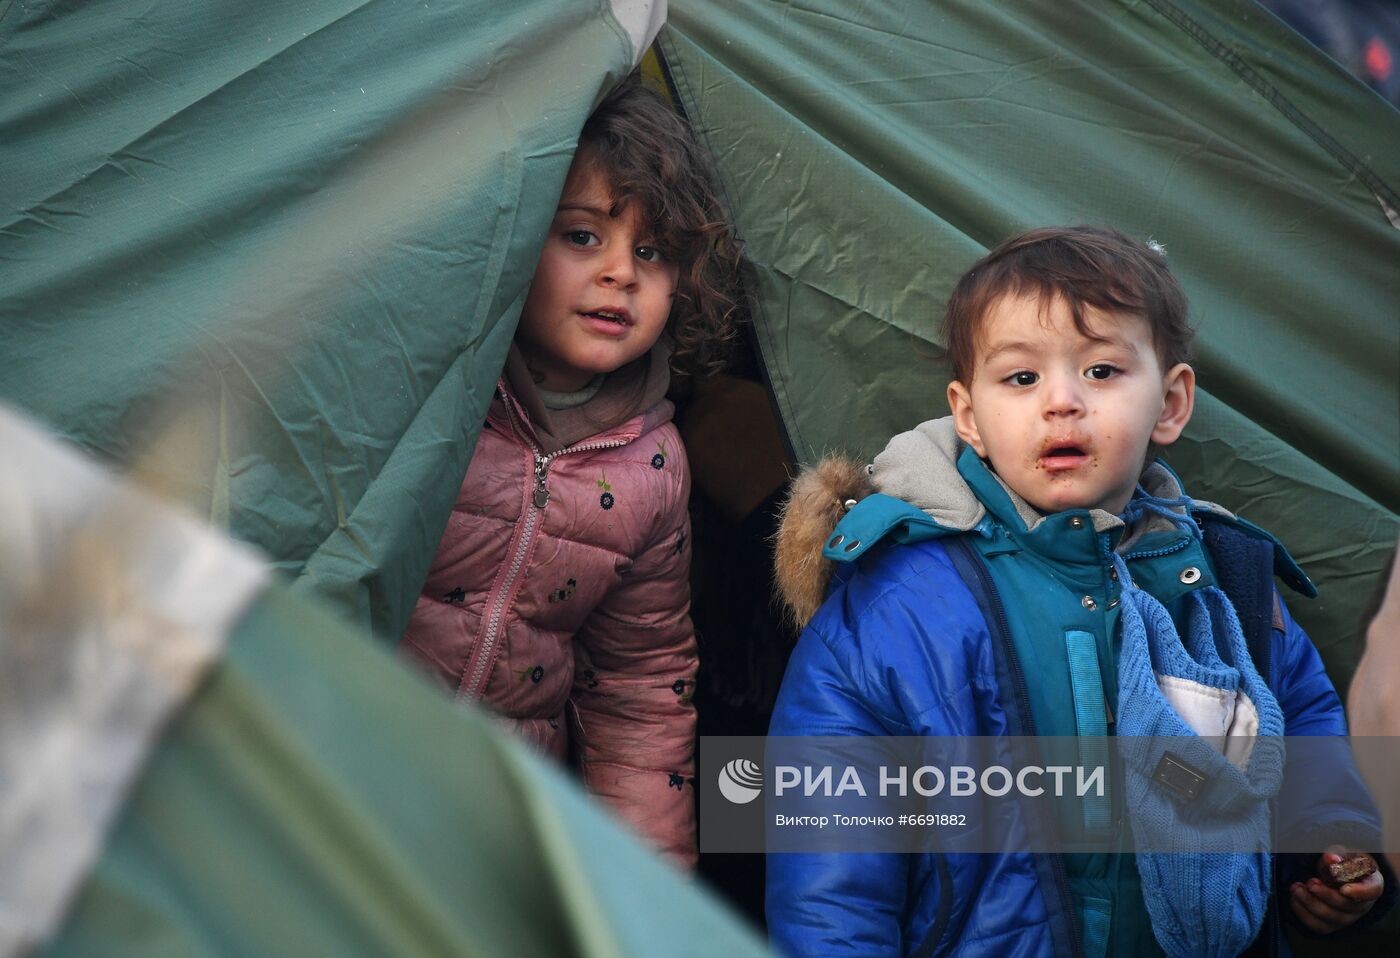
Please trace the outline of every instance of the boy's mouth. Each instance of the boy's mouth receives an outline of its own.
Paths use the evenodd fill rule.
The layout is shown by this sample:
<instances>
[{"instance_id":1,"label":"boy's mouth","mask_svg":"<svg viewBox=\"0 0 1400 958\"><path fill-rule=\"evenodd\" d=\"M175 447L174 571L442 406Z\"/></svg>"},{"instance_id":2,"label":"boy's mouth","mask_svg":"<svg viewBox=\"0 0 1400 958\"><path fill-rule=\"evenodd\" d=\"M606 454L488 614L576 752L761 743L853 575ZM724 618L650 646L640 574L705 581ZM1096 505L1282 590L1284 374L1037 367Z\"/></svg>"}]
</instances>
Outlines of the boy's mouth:
<instances>
[{"instance_id":1,"label":"boy's mouth","mask_svg":"<svg viewBox=\"0 0 1400 958\"><path fill-rule=\"evenodd\" d=\"M1086 462L1089 458L1087 447L1072 441L1052 441L1043 448L1039 458L1040 462L1048 469L1053 470L1074 468Z\"/></svg>"},{"instance_id":2,"label":"boy's mouth","mask_svg":"<svg viewBox=\"0 0 1400 958\"><path fill-rule=\"evenodd\" d=\"M604 322L615 324L619 326L631 326L631 318L629 312L624 308L604 307L595 310L583 311L581 315Z\"/></svg>"}]
</instances>

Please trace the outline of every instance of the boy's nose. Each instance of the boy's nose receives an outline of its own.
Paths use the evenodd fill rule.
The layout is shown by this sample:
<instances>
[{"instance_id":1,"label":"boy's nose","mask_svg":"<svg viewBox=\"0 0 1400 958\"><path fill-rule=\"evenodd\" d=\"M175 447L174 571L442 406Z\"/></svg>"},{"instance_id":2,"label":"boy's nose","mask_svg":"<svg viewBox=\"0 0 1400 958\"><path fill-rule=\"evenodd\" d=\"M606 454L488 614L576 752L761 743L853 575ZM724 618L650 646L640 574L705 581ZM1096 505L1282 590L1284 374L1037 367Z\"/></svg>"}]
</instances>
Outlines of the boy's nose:
<instances>
[{"instance_id":1,"label":"boy's nose","mask_svg":"<svg viewBox=\"0 0 1400 958\"><path fill-rule=\"evenodd\" d=\"M1083 398L1076 379L1065 377L1051 377L1045 384L1043 412L1046 418L1052 418L1081 415L1084 410Z\"/></svg>"}]
</instances>

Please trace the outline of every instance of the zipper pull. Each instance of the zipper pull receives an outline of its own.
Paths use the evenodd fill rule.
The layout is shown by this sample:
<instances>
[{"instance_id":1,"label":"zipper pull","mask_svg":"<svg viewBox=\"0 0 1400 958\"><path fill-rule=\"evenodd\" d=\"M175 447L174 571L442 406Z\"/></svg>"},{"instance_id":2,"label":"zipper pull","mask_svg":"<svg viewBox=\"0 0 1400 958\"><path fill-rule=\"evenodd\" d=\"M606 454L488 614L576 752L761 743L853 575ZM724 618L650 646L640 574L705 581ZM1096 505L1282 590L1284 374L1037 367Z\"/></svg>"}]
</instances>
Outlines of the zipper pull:
<instances>
[{"instance_id":1,"label":"zipper pull","mask_svg":"<svg viewBox=\"0 0 1400 958\"><path fill-rule=\"evenodd\" d=\"M542 510L548 505L550 494L546 486L547 472L550 462L550 457L535 453L535 489L533 493L533 503L535 507Z\"/></svg>"}]
</instances>

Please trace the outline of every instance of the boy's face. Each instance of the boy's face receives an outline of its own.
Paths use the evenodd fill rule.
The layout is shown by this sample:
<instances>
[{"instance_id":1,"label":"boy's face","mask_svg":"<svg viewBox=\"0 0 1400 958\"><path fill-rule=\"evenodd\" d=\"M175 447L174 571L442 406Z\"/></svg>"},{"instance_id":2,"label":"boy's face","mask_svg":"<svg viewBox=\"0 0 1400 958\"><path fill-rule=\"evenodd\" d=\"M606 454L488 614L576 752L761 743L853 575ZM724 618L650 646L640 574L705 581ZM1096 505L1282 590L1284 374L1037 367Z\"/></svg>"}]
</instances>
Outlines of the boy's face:
<instances>
[{"instance_id":1,"label":"boy's face","mask_svg":"<svg viewBox=\"0 0 1400 958\"><path fill-rule=\"evenodd\" d=\"M652 239L635 203L629 203L615 217L608 214L615 201L606 178L587 164L574 163L531 282L516 339L541 388L568 393L582 389L596 374L611 372L649 352L664 329L678 282L678 265L667 261L650 243Z\"/></svg>"},{"instance_id":2,"label":"boy's face","mask_svg":"<svg viewBox=\"0 0 1400 958\"><path fill-rule=\"evenodd\" d=\"M992 305L982 323L970 384L952 382L947 393L959 436L990 464L1006 484L1040 512L1051 513L1079 507L1121 513L1132 494L1145 463L1149 442L1166 445L1176 440L1190 418L1194 399L1194 372L1184 363L1163 372L1146 319L1085 308L1092 339L1076 330L1068 305L1058 296L1043 308L1041 299L1033 296L1004 296Z\"/></svg>"}]
</instances>

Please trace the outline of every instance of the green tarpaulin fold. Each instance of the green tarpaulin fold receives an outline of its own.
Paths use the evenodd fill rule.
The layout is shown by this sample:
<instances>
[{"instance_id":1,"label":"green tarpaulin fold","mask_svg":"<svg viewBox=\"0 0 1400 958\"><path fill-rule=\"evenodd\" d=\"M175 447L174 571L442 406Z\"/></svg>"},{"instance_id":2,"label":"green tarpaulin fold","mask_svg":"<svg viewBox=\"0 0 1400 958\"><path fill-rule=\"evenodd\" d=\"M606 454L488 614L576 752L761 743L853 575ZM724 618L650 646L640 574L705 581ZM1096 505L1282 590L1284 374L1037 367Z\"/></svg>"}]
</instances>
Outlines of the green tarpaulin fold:
<instances>
[{"instance_id":1,"label":"green tarpaulin fold","mask_svg":"<svg viewBox=\"0 0 1400 958\"><path fill-rule=\"evenodd\" d=\"M397 636L406 622L484 414L580 127L596 100L641 57L632 37L661 11L647 2L599 3L414 3L389 0L159 4L121 0L100 4L9 2L0 5L0 395L111 461L138 470L236 536L261 548L305 590L329 597L384 636Z\"/></svg>"}]
</instances>

